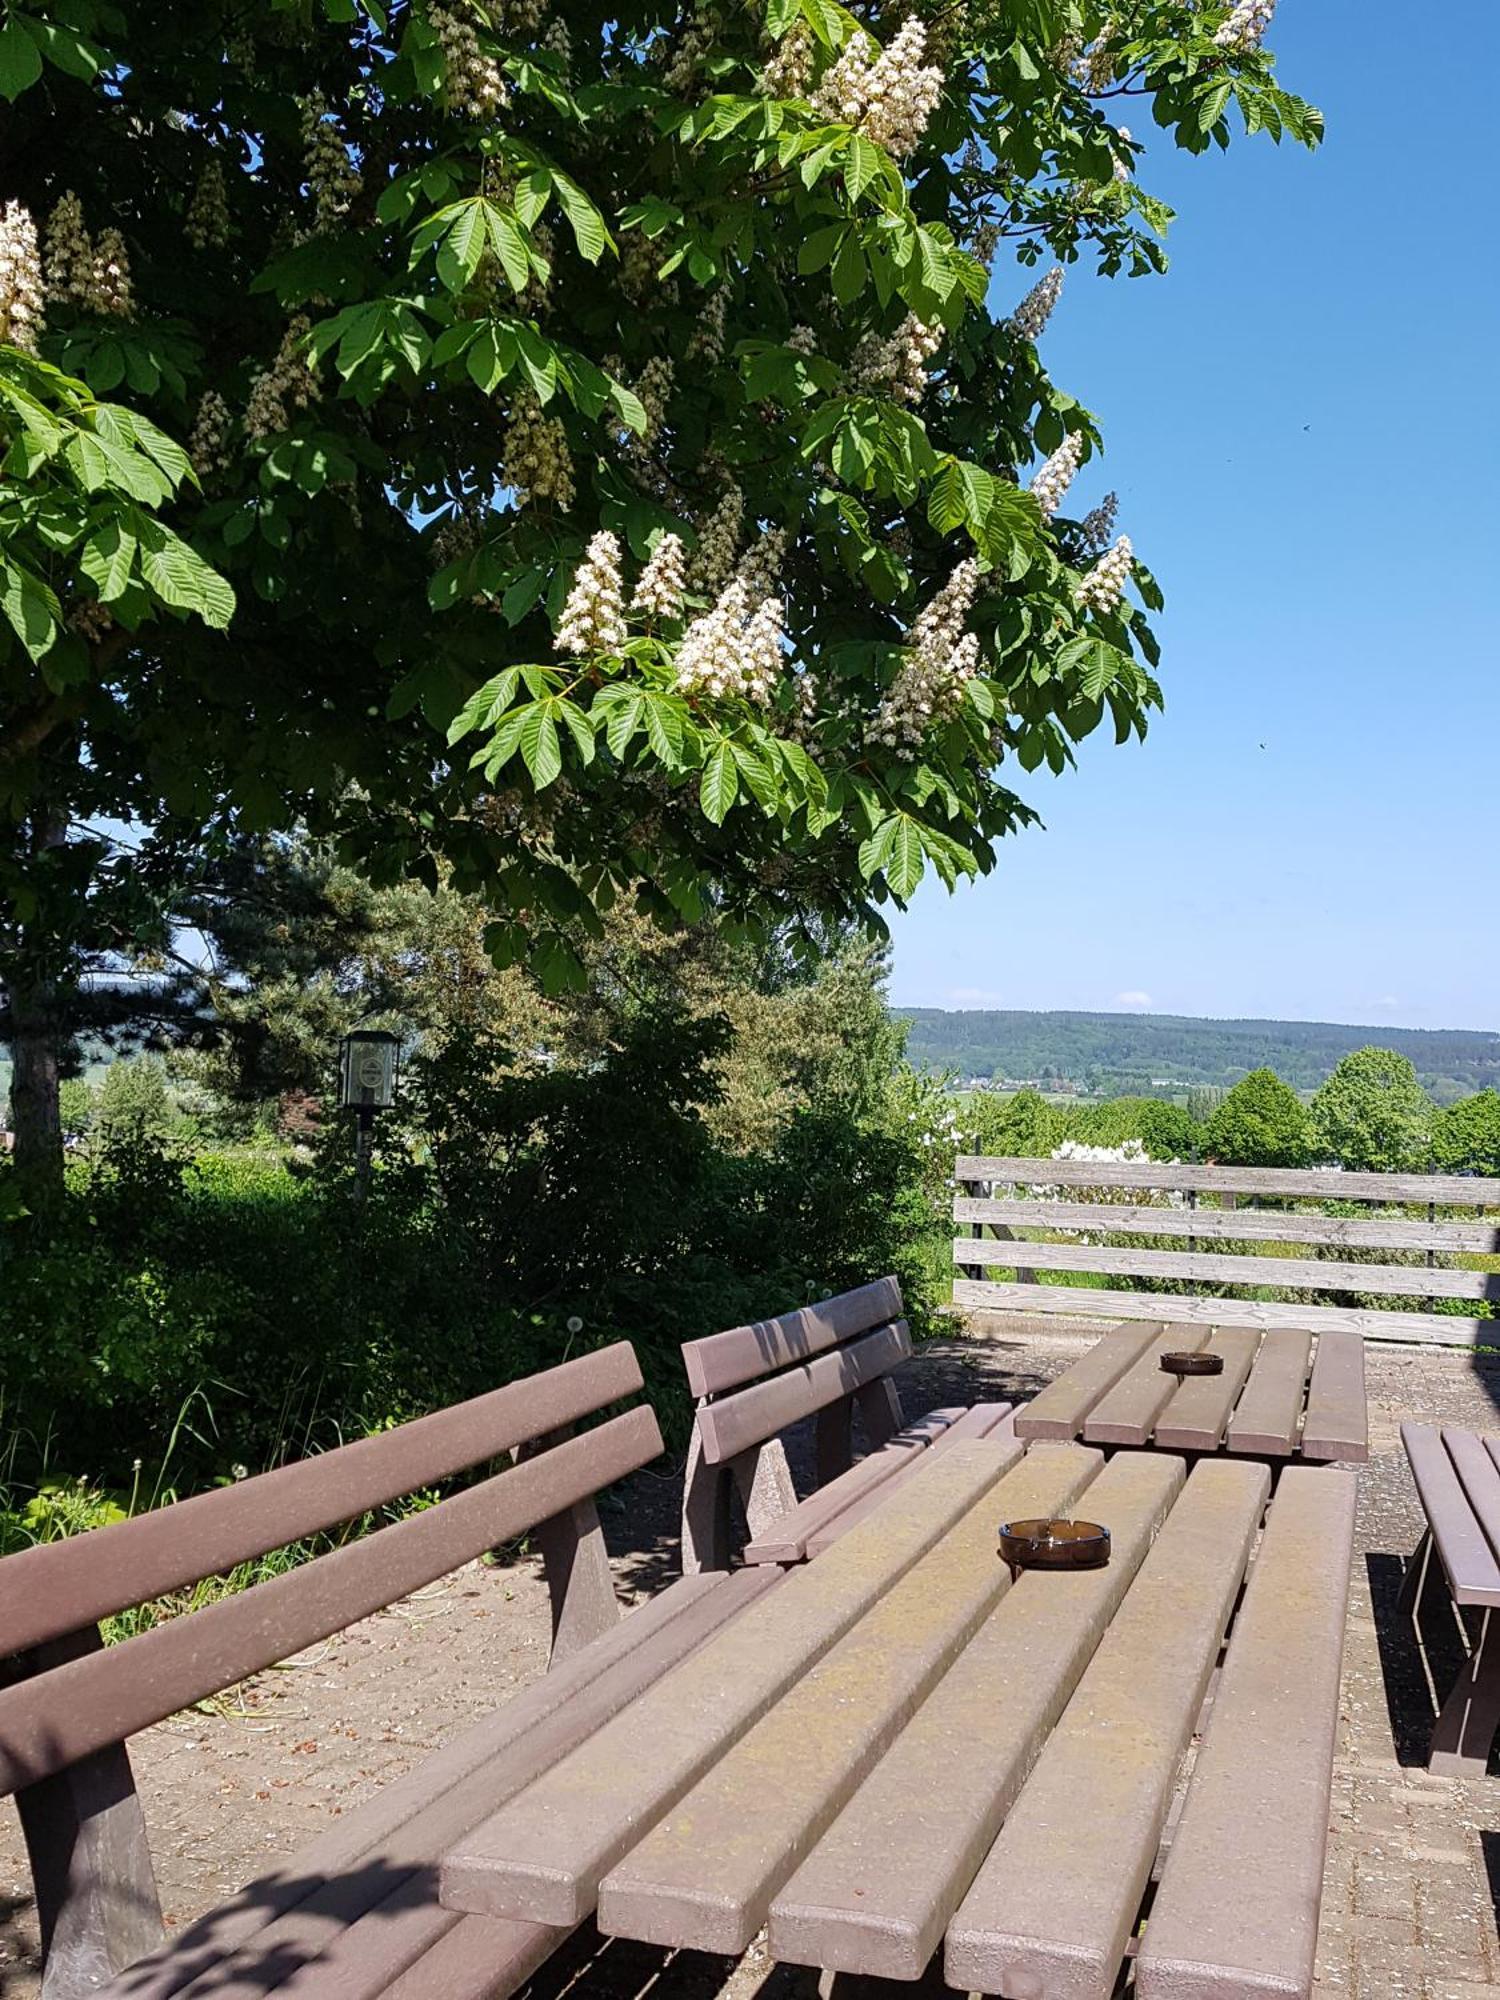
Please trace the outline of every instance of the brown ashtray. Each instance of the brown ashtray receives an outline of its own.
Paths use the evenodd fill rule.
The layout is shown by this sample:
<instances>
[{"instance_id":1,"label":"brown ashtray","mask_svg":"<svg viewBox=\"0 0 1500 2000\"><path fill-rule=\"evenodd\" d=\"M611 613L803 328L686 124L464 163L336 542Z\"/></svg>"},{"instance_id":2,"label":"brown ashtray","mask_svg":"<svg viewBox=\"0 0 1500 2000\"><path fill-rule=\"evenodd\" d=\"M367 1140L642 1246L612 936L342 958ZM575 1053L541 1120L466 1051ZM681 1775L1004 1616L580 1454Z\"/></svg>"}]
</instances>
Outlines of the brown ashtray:
<instances>
[{"instance_id":1,"label":"brown ashtray","mask_svg":"<svg viewBox=\"0 0 1500 2000\"><path fill-rule=\"evenodd\" d=\"M1097 1523L1067 1519L1029 1519L1001 1523L998 1554L1010 1569L1013 1580L1024 1569L1089 1569L1103 1566L1109 1562L1111 1543L1109 1530Z\"/></svg>"},{"instance_id":2,"label":"brown ashtray","mask_svg":"<svg viewBox=\"0 0 1500 2000\"><path fill-rule=\"evenodd\" d=\"M1210 1376L1222 1373L1224 1368L1224 1356L1215 1353L1203 1352L1174 1351L1163 1353L1160 1358L1160 1365L1163 1371L1180 1377L1191 1376Z\"/></svg>"}]
</instances>

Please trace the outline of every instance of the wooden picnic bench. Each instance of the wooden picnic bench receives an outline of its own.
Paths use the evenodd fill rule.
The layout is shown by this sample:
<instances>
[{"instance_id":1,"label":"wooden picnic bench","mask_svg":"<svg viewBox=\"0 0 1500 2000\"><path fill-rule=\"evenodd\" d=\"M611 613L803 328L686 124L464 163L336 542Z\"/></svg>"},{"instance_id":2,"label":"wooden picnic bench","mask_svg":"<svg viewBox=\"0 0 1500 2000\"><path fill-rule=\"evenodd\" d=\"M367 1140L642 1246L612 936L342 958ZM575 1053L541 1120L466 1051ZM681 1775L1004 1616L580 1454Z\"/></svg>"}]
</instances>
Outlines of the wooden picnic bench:
<instances>
[{"instance_id":1,"label":"wooden picnic bench","mask_svg":"<svg viewBox=\"0 0 1500 2000\"><path fill-rule=\"evenodd\" d=\"M682 1354L696 1409L684 1484L682 1546L685 1573L726 1569L731 1559L731 1494L737 1489L750 1535L742 1556L747 1563L793 1562L815 1554L883 1499L887 1484L908 1474L925 1451L1000 1432L1008 1426L1012 1405L999 1402L935 1410L915 1424L906 1425L893 1373L913 1352L898 1280L890 1276L771 1319L684 1343ZM799 1503L780 1433L807 1417L815 1417L816 1490ZM853 1454L856 1417L869 1450L856 1464Z\"/></svg>"},{"instance_id":2,"label":"wooden picnic bench","mask_svg":"<svg viewBox=\"0 0 1500 2000\"><path fill-rule=\"evenodd\" d=\"M1132 1446L1288 1460L1364 1462L1369 1458L1363 1339L1350 1332L1219 1328L1131 1322L1106 1334L1014 1416L1015 1433L1023 1439L1071 1439L1116 1447ZM1177 1377L1163 1370L1162 1356L1173 1351L1215 1354L1224 1362L1221 1373Z\"/></svg>"},{"instance_id":3,"label":"wooden picnic bench","mask_svg":"<svg viewBox=\"0 0 1500 2000\"><path fill-rule=\"evenodd\" d=\"M1500 1180L1479 1177L1285 1170L1176 1163L958 1156L955 1167L955 1304L1018 1313L1309 1332L1350 1332L1366 1338L1471 1345L1495 1335L1495 1321L1472 1315L1221 1296L1226 1287L1355 1293L1394 1299L1500 1302L1500 1274L1445 1264L1459 1253L1500 1251L1500 1214L1439 1219L1438 1210L1500 1211ZM1333 1202L1426 1208L1426 1217L1328 1215L1317 1208ZM1203 1295L1089 1286L1098 1277L1167 1281L1199 1288ZM1343 1251L1420 1252L1422 1264L1351 1261L1324 1253ZM1308 1256L1259 1255L1256 1244L1310 1245ZM1096 1239L1181 1239L1184 1248ZM1180 1206L1159 1206L1148 1197L1163 1193L1180 1197ZM1102 1198L1109 1193L1142 1195L1139 1203ZM1074 1282L1040 1283L1042 1271ZM990 1279L986 1272L1013 1270L1013 1279Z\"/></svg>"},{"instance_id":4,"label":"wooden picnic bench","mask_svg":"<svg viewBox=\"0 0 1500 2000\"><path fill-rule=\"evenodd\" d=\"M1492 1630L1492 1615L1500 1606L1500 1436L1406 1421L1400 1430L1427 1524L1404 1577L1400 1606L1410 1615L1420 1645L1423 1604L1440 1569L1453 1608L1468 1637L1469 1652L1436 1718L1429 1751L1429 1770L1442 1773L1476 1776L1484 1774L1500 1722L1500 1623Z\"/></svg>"},{"instance_id":5,"label":"wooden picnic bench","mask_svg":"<svg viewBox=\"0 0 1500 2000\"><path fill-rule=\"evenodd\" d=\"M1310 1994L1325 1852L1356 1485L1348 1473L1291 1466L1272 1497L1269 1467L1246 1460L1122 1452L988 1436L924 1451L867 1513L801 1565L738 1572L776 1577L760 1598L630 1705L448 1847L439 1892L447 1908L496 1921L568 1928L594 1913L603 1934L733 1955L764 1926L773 1958L836 1972L917 1980L940 1950L949 1985L999 1995L1107 2000L1132 1953L1141 2000L1244 2000ZM1094 1571L1010 1573L996 1553L1001 1519L1073 1513L1104 1522L1114 1537L1111 1562Z\"/></svg>"},{"instance_id":6,"label":"wooden picnic bench","mask_svg":"<svg viewBox=\"0 0 1500 2000\"><path fill-rule=\"evenodd\" d=\"M566 1927L453 1914L437 1901L438 1860L450 1843L571 1750L773 1585L772 1571L685 1578L621 1619L593 1500L598 1492L662 1451L655 1414L638 1404L574 1434L574 1427L641 1390L635 1353L623 1342L391 1431L129 1521L0 1560L0 1794L15 1795L29 1852L44 1954L43 2000L106 1992L120 2000L263 1996L289 1988L311 2000L488 2000L511 1993L566 1936ZM535 1531L552 1597L553 1647L546 1677L216 1909L166 1940L125 1740L144 1728L321 1640L526 1531ZM257 1586L105 1648L98 1622L498 1458L506 1468L423 1510Z\"/></svg>"}]
</instances>

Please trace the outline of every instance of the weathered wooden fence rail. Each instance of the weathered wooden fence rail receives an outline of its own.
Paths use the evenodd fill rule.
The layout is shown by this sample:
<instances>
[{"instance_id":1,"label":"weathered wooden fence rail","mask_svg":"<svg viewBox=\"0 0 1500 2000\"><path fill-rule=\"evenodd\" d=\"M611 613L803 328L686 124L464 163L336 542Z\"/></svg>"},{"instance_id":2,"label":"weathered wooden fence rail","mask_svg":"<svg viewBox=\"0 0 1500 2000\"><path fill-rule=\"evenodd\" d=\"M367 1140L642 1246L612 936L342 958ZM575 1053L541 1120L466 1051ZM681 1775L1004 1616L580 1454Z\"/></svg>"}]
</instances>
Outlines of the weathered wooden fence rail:
<instances>
[{"instance_id":1,"label":"weathered wooden fence rail","mask_svg":"<svg viewBox=\"0 0 1500 2000\"><path fill-rule=\"evenodd\" d=\"M1366 1337L1462 1345L1500 1343L1500 1320L1467 1315L1039 1283L1032 1274L1042 1271L1177 1281L1199 1286L1355 1292L1386 1298L1500 1302L1500 1272L1444 1266L1439 1259L1465 1254L1500 1254L1500 1180L1450 1176L1323 1172L1169 1163L959 1155L955 1169L955 1304L1031 1313L1222 1325L1356 1331ZM1425 1218L1377 1215L1358 1217L1240 1207L1245 1198L1291 1202L1357 1202L1428 1209ZM1255 1254L1259 1243L1307 1245L1317 1250L1422 1253L1424 1265ZM1038 1239L1037 1232L1185 1240L1186 1248ZM1086 1198L1079 1190L1178 1194L1183 1206ZM1438 1210L1497 1211L1492 1217L1439 1220ZM987 1268L1014 1268L1014 1281L987 1280ZM1047 1191L1034 1199L1016 1193L1027 1186Z\"/></svg>"}]
</instances>

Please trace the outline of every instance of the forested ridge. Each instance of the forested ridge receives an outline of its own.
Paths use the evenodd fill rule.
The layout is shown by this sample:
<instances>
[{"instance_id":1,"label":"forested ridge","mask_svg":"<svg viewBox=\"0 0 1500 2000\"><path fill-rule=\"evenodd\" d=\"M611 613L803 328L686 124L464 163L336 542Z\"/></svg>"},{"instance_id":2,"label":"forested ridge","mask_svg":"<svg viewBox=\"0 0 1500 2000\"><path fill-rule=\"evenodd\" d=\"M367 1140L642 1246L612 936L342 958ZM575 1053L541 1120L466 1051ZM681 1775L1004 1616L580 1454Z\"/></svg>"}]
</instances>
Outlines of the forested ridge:
<instances>
[{"instance_id":1,"label":"forested ridge","mask_svg":"<svg viewBox=\"0 0 1500 2000\"><path fill-rule=\"evenodd\" d=\"M1432 1030L1311 1022L1067 1011L903 1009L898 1012L911 1024L907 1051L915 1064L956 1070L962 1077L1066 1080L1091 1090L1150 1089L1166 1083L1228 1087L1252 1069L1269 1067L1299 1091L1317 1088L1343 1056L1373 1041L1409 1057L1425 1087L1442 1101L1500 1083L1500 1033L1484 1030Z\"/></svg>"}]
</instances>

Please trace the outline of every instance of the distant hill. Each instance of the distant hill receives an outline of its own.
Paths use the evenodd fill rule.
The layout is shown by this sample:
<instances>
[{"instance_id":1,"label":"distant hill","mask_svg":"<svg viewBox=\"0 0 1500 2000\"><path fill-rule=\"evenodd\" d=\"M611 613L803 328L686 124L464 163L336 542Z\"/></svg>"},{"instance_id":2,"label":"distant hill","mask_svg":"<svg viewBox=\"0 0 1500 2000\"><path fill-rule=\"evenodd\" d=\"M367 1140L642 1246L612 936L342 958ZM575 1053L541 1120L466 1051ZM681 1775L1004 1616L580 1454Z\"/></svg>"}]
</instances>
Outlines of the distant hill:
<instances>
[{"instance_id":1,"label":"distant hill","mask_svg":"<svg viewBox=\"0 0 1500 2000\"><path fill-rule=\"evenodd\" d=\"M1346 1053L1373 1043L1408 1055L1427 1089L1442 1103L1500 1082L1500 1033L1264 1020L1217 1020L1171 1015L928 1009L893 1010L911 1023L908 1051L914 1064L955 1071L965 1078L1065 1081L1092 1093L1167 1092L1196 1085L1230 1086L1251 1069L1266 1065L1299 1090L1314 1090Z\"/></svg>"}]
</instances>

